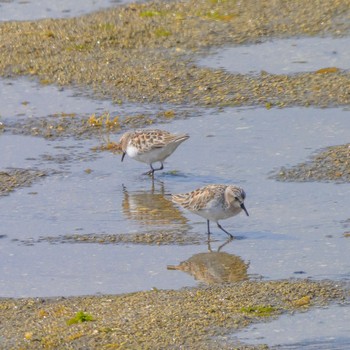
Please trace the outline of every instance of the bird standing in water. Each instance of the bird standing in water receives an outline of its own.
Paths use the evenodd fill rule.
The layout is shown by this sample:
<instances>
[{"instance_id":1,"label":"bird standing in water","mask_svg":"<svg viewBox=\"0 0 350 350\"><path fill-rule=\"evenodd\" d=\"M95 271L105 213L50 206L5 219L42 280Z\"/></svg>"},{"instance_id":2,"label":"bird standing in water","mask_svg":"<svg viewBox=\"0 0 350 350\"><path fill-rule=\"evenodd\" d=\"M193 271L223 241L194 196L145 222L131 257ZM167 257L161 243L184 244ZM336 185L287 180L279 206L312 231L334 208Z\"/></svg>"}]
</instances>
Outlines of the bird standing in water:
<instances>
[{"instance_id":1,"label":"bird standing in water","mask_svg":"<svg viewBox=\"0 0 350 350\"><path fill-rule=\"evenodd\" d=\"M151 170L145 174L153 176L155 171L162 170L164 167L163 163L165 159L171 155L181 143L188 139L190 135L184 134L174 134L158 129L147 129L143 130L138 130L124 133L120 140L121 149L123 153L121 161L123 161L126 154L130 157L138 161L150 164ZM161 166L158 168L154 168L152 164L160 161Z\"/></svg>"},{"instance_id":2,"label":"bird standing in water","mask_svg":"<svg viewBox=\"0 0 350 350\"><path fill-rule=\"evenodd\" d=\"M211 235L209 222L212 221L216 222L218 227L233 239L233 235L227 231L220 225L218 221L232 217L243 211L249 216L247 209L245 208L244 201L246 197L244 190L236 186L232 185L211 184L188 193L182 194L172 195L172 201L195 214L207 219L207 224L208 236Z\"/></svg>"}]
</instances>

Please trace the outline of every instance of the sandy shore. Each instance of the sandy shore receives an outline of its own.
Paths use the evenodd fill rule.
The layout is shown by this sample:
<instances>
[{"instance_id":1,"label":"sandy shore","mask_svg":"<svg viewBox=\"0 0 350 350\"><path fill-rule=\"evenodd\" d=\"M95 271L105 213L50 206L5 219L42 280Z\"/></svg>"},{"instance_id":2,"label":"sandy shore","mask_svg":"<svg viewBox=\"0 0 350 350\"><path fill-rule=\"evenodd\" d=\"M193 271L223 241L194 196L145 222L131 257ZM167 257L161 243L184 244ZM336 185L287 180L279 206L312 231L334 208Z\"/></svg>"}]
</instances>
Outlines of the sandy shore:
<instances>
[{"instance_id":1,"label":"sandy shore","mask_svg":"<svg viewBox=\"0 0 350 350\"><path fill-rule=\"evenodd\" d=\"M290 281L259 282L247 281L227 285L185 289L176 291L155 290L121 295L115 295L41 299L0 299L1 321L0 349L169 349L232 349L232 341L226 338L235 331L252 323L278 316L285 312L306 311L311 307L324 306L333 301L342 302L348 297L340 287L330 282L313 282L306 280ZM267 349L262 344L255 349ZM240 344L239 349L251 348Z\"/></svg>"}]
</instances>

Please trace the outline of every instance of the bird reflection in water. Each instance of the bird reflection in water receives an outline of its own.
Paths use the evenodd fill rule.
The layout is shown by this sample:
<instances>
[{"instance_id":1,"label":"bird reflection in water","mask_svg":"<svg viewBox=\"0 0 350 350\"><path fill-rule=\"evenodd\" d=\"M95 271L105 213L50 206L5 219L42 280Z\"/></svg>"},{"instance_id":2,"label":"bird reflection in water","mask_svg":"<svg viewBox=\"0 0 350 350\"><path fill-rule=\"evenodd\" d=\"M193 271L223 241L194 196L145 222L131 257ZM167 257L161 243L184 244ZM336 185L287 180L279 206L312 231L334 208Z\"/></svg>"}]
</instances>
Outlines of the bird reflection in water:
<instances>
[{"instance_id":1,"label":"bird reflection in water","mask_svg":"<svg viewBox=\"0 0 350 350\"><path fill-rule=\"evenodd\" d=\"M208 248L209 252L195 254L187 260L182 262L178 265L168 265L167 270L177 270L185 272L193 276L197 280L204 282L208 284L227 283L242 281L248 279L247 271L250 263L246 263L238 256L220 251L225 245L231 242L231 238L229 240L219 247L217 251L212 251L209 241L208 243Z\"/></svg>"},{"instance_id":2,"label":"bird reflection in water","mask_svg":"<svg viewBox=\"0 0 350 350\"><path fill-rule=\"evenodd\" d=\"M187 220L182 213L170 200L166 198L164 183L159 181L158 182L152 181L151 189L147 191L137 191L129 192L123 184L123 189L124 197L122 203L123 214L130 220L137 221L143 225L153 227L164 227L168 228L172 226L180 224L186 226L182 229L188 229Z\"/></svg>"}]
</instances>

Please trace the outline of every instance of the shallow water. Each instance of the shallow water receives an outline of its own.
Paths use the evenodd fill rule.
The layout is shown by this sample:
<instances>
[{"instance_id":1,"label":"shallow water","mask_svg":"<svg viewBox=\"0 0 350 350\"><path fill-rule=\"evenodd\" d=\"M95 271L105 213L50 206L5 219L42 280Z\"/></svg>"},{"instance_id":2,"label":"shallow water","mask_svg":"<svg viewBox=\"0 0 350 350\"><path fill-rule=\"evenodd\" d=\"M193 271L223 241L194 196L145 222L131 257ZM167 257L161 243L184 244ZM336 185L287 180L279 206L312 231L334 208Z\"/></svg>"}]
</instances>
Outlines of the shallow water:
<instances>
[{"instance_id":1,"label":"shallow water","mask_svg":"<svg viewBox=\"0 0 350 350\"><path fill-rule=\"evenodd\" d=\"M34 296L63 296L108 293L121 293L154 288L173 289L223 280L296 278L331 279L343 282L350 280L348 255L350 240L344 237L345 226L344 221L349 219L349 184L316 183L281 183L267 178L271 170L303 161L315 151L323 147L348 142L349 111L338 109L291 108L287 109L227 109L221 113L211 110L193 112L193 118L174 122L165 126L170 131L190 131L191 137L167 160L165 171L156 175L154 185L148 177L139 175L148 167L127 158L122 164L119 156L106 152L97 154L90 149L101 141L96 139L78 141L68 138L53 141L20 135L0 134L1 169L8 167L33 167L60 171L27 188L20 189L0 199L0 236L1 296L13 297ZM207 244L187 245L161 245L58 243L36 242L41 237L54 237L67 234L106 234L180 230L185 234L196 233L205 235L206 225L202 219L175 207L171 213L153 210L163 207L169 193L183 192L211 182L216 183L235 183L244 187L247 193L246 205L251 217L242 215L222 222L223 226L238 238L220 248L221 256L209 253ZM347 349L348 339L340 332L347 327L343 310L349 309L332 306L328 310L333 316L316 311L298 316L283 316L281 325L278 321L255 326L254 331L233 335L248 343L282 344L286 348L312 348L313 344L334 349ZM210 247L214 252L226 242L226 235L213 226L213 241ZM288 329L289 342L275 337L276 327ZM191 265L187 272L168 268L186 262ZM237 273L230 276L223 274L223 266L234 266ZM321 321L329 331L323 339L317 331ZM304 330L306 325L316 330L306 338ZM59 101L59 96L70 92L56 90L54 100ZM40 115L44 112L39 103L34 109ZM41 90L33 89L36 96ZM295 327L296 319L301 326Z\"/></svg>"},{"instance_id":2,"label":"shallow water","mask_svg":"<svg viewBox=\"0 0 350 350\"><path fill-rule=\"evenodd\" d=\"M349 123L348 112L337 109L310 109L293 108L280 110L248 109L228 109L220 113L208 111L190 119L175 122L166 126L169 131L191 130L191 136L166 163L166 170L178 170L177 176L165 171L157 175L154 187L149 178L138 175L145 170L145 165L128 159L120 164L120 157L107 153L96 154L90 150L99 140L76 141L69 139L50 141L39 138L4 134L0 135L0 147L2 151L1 169L11 166L49 168L63 171L42 180L29 188L20 189L6 197L0 198L0 237L1 295L10 297L72 295L127 292L155 288L177 288L211 282L208 276L221 277L222 261L209 254L207 244L182 246L172 245L167 246L94 244L64 244L34 243L40 236L56 236L69 233L128 233L155 230L183 229L188 224L188 231L205 235L206 224L202 219L177 209L183 219L172 222L156 215L149 220L142 214L149 200L142 200L155 193L162 204L162 194L186 191L211 182L238 183L246 189L249 218L242 215L223 222L223 226L239 238L225 245L221 251L238 263L238 270L247 264L247 269L243 270L244 278L274 279L295 277L349 281L349 239L343 237L344 227L343 221L349 218L349 185L325 183L282 183L266 178L271 169L301 161L321 147L347 142ZM281 344L286 348L311 348L316 344L331 349L346 349L349 343L341 330L347 328L345 309L330 306L329 311L333 316L315 311L297 316L284 316L282 320L255 326L254 332L238 335L239 339L249 343ZM192 264L191 272L169 270L168 267L196 257L199 253L209 255L208 263ZM226 234L213 227L212 251L216 251L226 240ZM47 161L44 155L68 154L67 162ZM287 342L275 337L276 328L286 329L291 340ZM317 331L321 321L329 331L324 338ZM309 330L305 339L305 324ZM89 174L85 172L88 167L93 171ZM295 327L296 319L301 326Z\"/></svg>"},{"instance_id":3,"label":"shallow water","mask_svg":"<svg viewBox=\"0 0 350 350\"><path fill-rule=\"evenodd\" d=\"M350 69L350 37L337 38L327 37L322 38L316 37L302 38L278 39L270 40L259 44L251 45L243 45L216 50L212 50L211 55L201 59L197 62L201 65L213 68L221 68L230 72L245 74L256 73L263 71L274 74L288 74L300 72L309 72L328 67L336 67L342 69Z\"/></svg>"},{"instance_id":4,"label":"shallow water","mask_svg":"<svg viewBox=\"0 0 350 350\"><path fill-rule=\"evenodd\" d=\"M318 183L283 183L268 179L269 172L282 166L303 161L313 152L323 147L347 142L350 123L347 110L336 109L289 108L280 110L252 109L227 109L221 112L210 110L196 112L195 117L167 124L166 129L175 132L190 131L191 136L166 163L165 171L157 174L153 185L149 177L140 175L148 166L126 158L122 164L119 156L108 152L96 153L90 149L99 144L99 139L82 140L64 139L53 141L25 136L4 134L0 135L0 147L3 151L1 169L9 167L28 167L56 171L53 175L41 180L29 188L20 189L0 201L2 224L0 234L7 236L1 239L0 265L3 270L0 282L2 296L43 296L125 292L152 288L177 288L195 285L196 281L184 272L167 270L167 265L177 265L194 255L208 251L207 245L169 246L73 244L60 244L36 243L37 239L72 234L105 234L172 231L205 235L206 225L201 218L177 208L168 201L167 194L188 191L209 183L233 183L242 186L247 192L246 204L251 217L241 216L222 222L223 226L239 238L223 247L222 251L241 258L243 262L249 263L248 276L275 279L295 277L326 278L348 281L350 262L348 256L350 240L344 237L344 221L348 219L349 195L350 186L346 184ZM228 238L213 225L214 250ZM32 103L28 92L29 105L40 115L44 106ZM56 90L55 102L69 92ZM37 89L33 89L36 99L40 100Z\"/></svg>"},{"instance_id":5,"label":"shallow water","mask_svg":"<svg viewBox=\"0 0 350 350\"><path fill-rule=\"evenodd\" d=\"M50 17L51 18L63 18L79 16L95 11L118 5L138 1L124 0L77 0L73 1L61 0L60 1L54 0L45 0L47 1L34 0L22 1L18 0L6 1L0 0L0 21L21 21L41 19Z\"/></svg>"},{"instance_id":6,"label":"shallow water","mask_svg":"<svg viewBox=\"0 0 350 350\"><path fill-rule=\"evenodd\" d=\"M38 84L36 80L28 80L24 78L18 78L16 79L0 79L0 99L1 107L0 120L4 118L10 118L7 120L17 120L13 117L37 118L63 114L73 114L79 116L88 116L94 114L99 115L106 111L115 114L121 113L125 114L131 111L134 113L143 113L146 111L154 110L156 106L144 104L132 104L124 103L120 105L112 104L110 100L94 100L86 97L87 93L84 93L78 90L61 88L51 85L44 85Z\"/></svg>"},{"instance_id":7,"label":"shallow water","mask_svg":"<svg viewBox=\"0 0 350 350\"><path fill-rule=\"evenodd\" d=\"M297 313L293 315L284 315L276 320L269 323L262 323L253 325L234 335L235 339L252 344L259 344L263 343L269 345L272 349L289 350L305 349L310 350L345 349L349 349L350 345L349 327L350 319L349 309L347 307L335 306L337 307L315 309L304 313ZM305 334L305 324L307 324L307 331ZM294 324L291 330L291 320Z\"/></svg>"}]
</instances>

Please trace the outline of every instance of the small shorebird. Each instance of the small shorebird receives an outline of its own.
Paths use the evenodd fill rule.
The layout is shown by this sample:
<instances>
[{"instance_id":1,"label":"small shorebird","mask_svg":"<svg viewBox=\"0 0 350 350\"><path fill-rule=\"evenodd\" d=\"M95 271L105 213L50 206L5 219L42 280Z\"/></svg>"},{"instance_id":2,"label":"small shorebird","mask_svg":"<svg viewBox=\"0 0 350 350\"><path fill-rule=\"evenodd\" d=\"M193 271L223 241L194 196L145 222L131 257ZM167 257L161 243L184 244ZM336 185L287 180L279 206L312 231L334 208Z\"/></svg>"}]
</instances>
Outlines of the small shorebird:
<instances>
[{"instance_id":1,"label":"small shorebird","mask_svg":"<svg viewBox=\"0 0 350 350\"><path fill-rule=\"evenodd\" d=\"M184 208L208 220L207 223L208 236L211 234L209 224L210 220L216 222L218 227L232 238L234 237L219 224L218 220L226 219L239 214L242 210L249 216L247 209L245 207L244 202L246 195L243 189L233 185L212 184L195 190L191 192L183 194L172 195L172 201L180 205Z\"/></svg>"},{"instance_id":2,"label":"small shorebird","mask_svg":"<svg viewBox=\"0 0 350 350\"><path fill-rule=\"evenodd\" d=\"M151 168L151 170L145 174L153 176L155 171L162 170L164 166L163 164L164 160L172 154L181 143L189 138L189 135L185 134L172 134L166 131L155 129L147 129L143 130L138 130L124 133L120 139L120 143L123 154L121 160L122 162L126 154L133 159L149 164ZM160 162L161 166L155 169L152 164L156 162Z\"/></svg>"}]
</instances>

